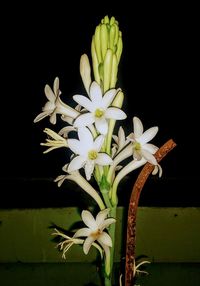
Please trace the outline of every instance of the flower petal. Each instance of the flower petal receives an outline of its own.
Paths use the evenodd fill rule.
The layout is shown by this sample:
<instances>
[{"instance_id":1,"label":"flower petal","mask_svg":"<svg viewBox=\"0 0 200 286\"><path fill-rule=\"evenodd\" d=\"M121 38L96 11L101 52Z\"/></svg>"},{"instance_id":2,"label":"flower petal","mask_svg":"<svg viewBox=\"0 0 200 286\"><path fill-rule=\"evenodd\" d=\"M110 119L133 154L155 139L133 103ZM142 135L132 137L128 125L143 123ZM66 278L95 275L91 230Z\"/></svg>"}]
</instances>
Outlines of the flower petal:
<instances>
[{"instance_id":1,"label":"flower petal","mask_svg":"<svg viewBox=\"0 0 200 286\"><path fill-rule=\"evenodd\" d=\"M158 127L153 127L151 128L150 128L143 133L140 137L140 138L137 139L138 142L142 144L142 145L147 143L148 142L153 138L154 138L158 131Z\"/></svg>"},{"instance_id":2,"label":"flower petal","mask_svg":"<svg viewBox=\"0 0 200 286\"><path fill-rule=\"evenodd\" d=\"M151 153L146 150L142 149L141 152L142 156L150 163L154 165L157 165L157 163L156 159Z\"/></svg>"},{"instance_id":3,"label":"flower petal","mask_svg":"<svg viewBox=\"0 0 200 286\"><path fill-rule=\"evenodd\" d=\"M106 232L102 232L98 238L97 241L101 242L101 243L110 247L112 247L112 242L111 238Z\"/></svg>"},{"instance_id":4,"label":"flower petal","mask_svg":"<svg viewBox=\"0 0 200 286\"><path fill-rule=\"evenodd\" d=\"M69 163L67 171L69 172L69 173L79 169L83 167L85 163L85 158L81 156L78 156L76 157Z\"/></svg>"},{"instance_id":5,"label":"flower petal","mask_svg":"<svg viewBox=\"0 0 200 286\"><path fill-rule=\"evenodd\" d=\"M51 88L47 83L45 86L45 87L44 91L47 98L50 102L54 102L56 98L56 97Z\"/></svg>"},{"instance_id":6,"label":"flower petal","mask_svg":"<svg viewBox=\"0 0 200 286\"><path fill-rule=\"evenodd\" d=\"M143 145L142 148L142 149L147 151L151 153L151 154L155 154L156 152L159 148L156 146L152 144L146 143L148 144Z\"/></svg>"},{"instance_id":7,"label":"flower petal","mask_svg":"<svg viewBox=\"0 0 200 286\"><path fill-rule=\"evenodd\" d=\"M143 125L141 121L138 117L134 117L133 120L133 125L134 133L136 138L140 137L143 133Z\"/></svg>"},{"instance_id":8,"label":"flower petal","mask_svg":"<svg viewBox=\"0 0 200 286\"><path fill-rule=\"evenodd\" d=\"M85 171L86 179L89 180L91 179L91 176L93 172L94 168L94 162L95 164L94 160L87 160L85 166Z\"/></svg>"},{"instance_id":9,"label":"flower petal","mask_svg":"<svg viewBox=\"0 0 200 286\"><path fill-rule=\"evenodd\" d=\"M109 165L113 163L113 161L109 155L105 153L98 153L98 155L95 161L95 163L102 166L107 165Z\"/></svg>"},{"instance_id":10,"label":"flower petal","mask_svg":"<svg viewBox=\"0 0 200 286\"><path fill-rule=\"evenodd\" d=\"M87 237L83 245L83 250L86 255L87 255L92 244L95 240L95 238L91 236Z\"/></svg>"},{"instance_id":11,"label":"flower petal","mask_svg":"<svg viewBox=\"0 0 200 286\"><path fill-rule=\"evenodd\" d=\"M49 112L45 111L36 116L35 120L34 118L34 123L35 123L43 119L49 115Z\"/></svg>"},{"instance_id":12,"label":"flower petal","mask_svg":"<svg viewBox=\"0 0 200 286\"><path fill-rule=\"evenodd\" d=\"M95 105L102 102L102 92L100 86L96 83L98 82L93 81L90 88L90 97L93 103L95 103Z\"/></svg>"},{"instance_id":13,"label":"flower petal","mask_svg":"<svg viewBox=\"0 0 200 286\"><path fill-rule=\"evenodd\" d=\"M88 228L82 228L77 231L75 233L73 237L85 237L90 235L91 234L91 230Z\"/></svg>"},{"instance_id":14,"label":"flower petal","mask_svg":"<svg viewBox=\"0 0 200 286\"><path fill-rule=\"evenodd\" d=\"M100 133L104 135L106 135L108 131L108 124L105 118L95 118L95 124L96 128L98 131Z\"/></svg>"},{"instance_id":15,"label":"flower petal","mask_svg":"<svg viewBox=\"0 0 200 286\"><path fill-rule=\"evenodd\" d=\"M100 224L99 223L99 228L101 231L106 228L111 224L115 223L117 221L113 218L109 218L105 220Z\"/></svg>"},{"instance_id":16,"label":"flower petal","mask_svg":"<svg viewBox=\"0 0 200 286\"><path fill-rule=\"evenodd\" d=\"M54 93L55 95L59 95L59 79L57 76L54 81L53 87Z\"/></svg>"},{"instance_id":17,"label":"flower petal","mask_svg":"<svg viewBox=\"0 0 200 286\"><path fill-rule=\"evenodd\" d=\"M108 215L110 211L110 210L111 209L107 208L103 210L98 213L96 217L96 222L98 226L99 229L99 225L102 224Z\"/></svg>"},{"instance_id":18,"label":"flower petal","mask_svg":"<svg viewBox=\"0 0 200 286\"><path fill-rule=\"evenodd\" d=\"M96 231L98 228L97 224L92 214L87 210L83 210L81 214L82 219L86 226L88 226L91 230Z\"/></svg>"},{"instance_id":19,"label":"flower petal","mask_svg":"<svg viewBox=\"0 0 200 286\"><path fill-rule=\"evenodd\" d=\"M121 120L126 118L127 117L125 113L120 109L115 107L111 107L107 109L105 113L105 118L112 119Z\"/></svg>"},{"instance_id":20,"label":"flower petal","mask_svg":"<svg viewBox=\"0 0 200 286\"><path fill-rule=\"evenodd\" d=\"M83 149L87 150L90 150L93 146L93 137L91 133L88 128L84 127L78 129L78 136L80 141L80 145L86 147Z\"/></svg>"},{"instance_id":21,"label":"flower petal","mask_svg":"<svg viewBox=\"0 0 200 286\"><path fill-rule=\"evenodd\" d=\"M75 101L87 110L91 112L95 111L94 110L94 107L92 103L87 97L80 95L74 95L73 98Z\"/></svg>"},{"instance_id":22,"label":"flower petal","mask_svg":"<svg viewBox=\"0 0 200 286\"><path fill-rule=\"evenodd\" d=\"M50 118L50 122L53 124L56 124L56 112L55 111L51 114Z\"/></svg>"},{"instance_id":23,"label":"flower petal","mask_svg":"<svg viewBox=\"0 0 200 286\"><path fill-rule=\"evenodd\" d=\"M76 139L68 139L67 142L70 149L76 154L81 154L81 149L82 147L80 141Z\"/></svg>"},{"instance_id":24,"label":"flower petal","mask_svg":"<svg viewBox=\"0 0 200 286\"><path fill-rule=\"evenodd\" d=\"M102 135L100 135L95 139L94 144L94 149L98 152L99 152L103 144L104 140L104 136Z\"/></svg>"},{"instance_id":25,"label":"flower petal","mask_svg":"<svg viewBox=\"0 0 200 286\"><path fill-rule=\"evenodd\" d=\"M111 104L117 92L117 90L115 89L110 89L112 90L108 90L104 95L102 101L102 107L105 108L109 107Z\"/></svg>"},{"instance_id":26,"label":"flower petal","mask_svg":"<svg viewBox=\"0 0 200 286\"><path fill-rule=\"evenodd\" d=\"M87 113L83 114L77 117L74 122L74 126L77 127L82 127L92 125L90 124L94 123L95 119L92 113Z\"/></svg>"}]
</instances>

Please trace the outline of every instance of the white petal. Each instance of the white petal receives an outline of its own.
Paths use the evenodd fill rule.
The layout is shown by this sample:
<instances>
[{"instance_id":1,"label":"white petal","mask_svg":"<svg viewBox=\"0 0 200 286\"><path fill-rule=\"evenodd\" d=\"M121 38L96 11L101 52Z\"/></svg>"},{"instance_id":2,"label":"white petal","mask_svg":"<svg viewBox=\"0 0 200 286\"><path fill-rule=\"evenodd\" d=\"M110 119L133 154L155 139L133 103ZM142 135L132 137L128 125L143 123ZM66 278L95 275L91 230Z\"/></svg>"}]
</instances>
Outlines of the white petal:
<instances>
[{"instance_id":1,"label":"white petal","mask_svg":"<svg viewBox=\"0 0 200 286\"><path fill-rule=\"evenodd\" d=\"M102 107L105 108L106 108L111 105L112 102L115 96L117 91L115 90L117 89L110 89L112 90L108 90L103 97L102 103Z\"/></svg>"},{"instance_id":2,"label":"white petal","mask_svg":"<svg viewBox=\"0 0 200 286\"><path fill-rule=\"evenodd\" d=\"M57 76L54 81L54 83L53 87L54 93L55 95L59 95L59 79Z\"/></svg>"},{"instance_id":3,"label":"white petal","mask_svg":"<svg viewBox=\"0 0 200 286\"><path fill-rule=\"evenodd\" d=\"M95 240L96 239L90 236L88 237L87 237L83 245L83 250L86 255L87 255L92 244Z\"/></svg>"},{"instance_id":4,"label":"white petal","mask_svg":"<svg viewBox=\"0 0 200 286\"><path fill-rule=\"evenodd\" d=\"M155 158L151 153L146 150L143 150L142 148L141 152L143 157L150 163L154 165L157 165L157 162Z\"/></svg>"},{"instance_id":5,"label":"white petal","mask_svg":"<svg viewBox=\"0 0 200 286\"><path fill-rule=\"evenodd\" d=\"M87 110L91 112L95 111L94 110L94 107L92 103L87 97L80 95L74 95L73 98L75 101Z\"/></svg>"},{"instance_id":6,"label":"white petal","mask_svg":"<svg viewBox=\"0 0 200 286\"><path fill-rule=\"evenodd\" d=\"M95 124L96 128L98 131L100 133L104 135L106 135L108 131L108 124L105 118L95 118Z\"/></svg>"},{"instance_id":7,"label":"white petal","mask_svg":"<svg viewBox=\"0 0 200 286\"><path fill-rule=\"evenodd\" d=\"M107 219L99 225L99 229L102 230L106 228L111 224L115 223L117 221L113 218L109 218Z\"/></svg>"},{"instance_id":8,"label":"white petal","mask_svg":"<svg viewBox=\"0 0 200 286\"><path fill-rule=\"evenodd\" d=\"M112 119L121 120L126 118L127 117L125 113L120 109L115 107L111 107L107 109L105 113L105 118Z\"/></svg>"},{"instance_id":9,"label":"white petal","mask_svg":"<svg viewBox=\"0 0 200 286\"><path fill-rule=\"evenodd\" d=\"M67 142L70 149L76 154L81 154L81 149L82 147L80 141L76 139L68 139Z\"/></svg>"},{"instance_id":10,"label":"white petal","mask_svg":"<svg viewBox=\"0 0 200 286\"><path fill-rule=\"evenodd\" d=\"M112 242L111 238L106 232L102 232L98 239L96 240L100 242L101 242L101 243L106 245L110 247L112 247Z\"/></svg>"},{"instance_id":11,"label":"white petal","mask_svg":"<svg viewBox=\"0 0 200 286\"><path fill-rule=\"evenodd\" d=\"M52 124L56 124L56 112L53 112L50 117L50 121Z\"/></svg>"},{"instance_id":12,"label":"white petal","mask_svg":"<svg viewBox=\"0 0 200 286\"><path fill-rule=\"evenodd\" d=\"M109 165L113 163L113 161L110 156L105 153L99 153L97 159L96 157L95 163L102 166L107 165Z\"/></svg>"},{"instance_id":13,"label":"white petal","mask_svg":"<svg viewBox=\"0 0 200 286\"><path fill-rule=\"evenodd\" d=\"M91 179L91 176L93 172L94 168L94 162L95 164L94 160L87 160L85 165L85 169L86 179L89 180Z\"/></svg>"},{"instance_id":14,"label":"white petal","mask_svg":"<svg viewBox=\"0 0 200 286\"><path fill-rule=\"evenodd\" d=\"M45 89L44 90L45 94L49 101L54 102L56 98L55 94L53 92L50 86L47 84L46 86L45 84Z\"/></svg>"},{"instance_id":15,"label":"white petal","mask_svg":"<svg viewBox=\"0 0 200 286\"><path fill-rule=\"evenodd\" d=\"M141 151L138 151L134 150L133 154L133 158L139 161L143 158L142 157Z\"/></svg>"},{"instance_id":16,"label":"white petal","mask_svg":"<svg viewBox=\"0 0 200 286\"><path fill-rule=\"evenodd\" d=\"M82 228L77 231L76 232L73 237L82 237L89 236L91 234L91 230L88 228Z\"/></svg>"},{"instance_id":17,"label":"white petal","mask_svg":"<svg viewBox=\"0 0 200 286\"><path fill-rule=\"evenodd\" d=\"M141 121L138 117L134 117L133 120L133 125L134 133L136 138L140 137L143 133L143 125Z\"/></svg>"},{"instance_id":18,"label":"white petal","mask_svg":"<svg viewBox=\"0 0 200 286\"><path fill-rule=\"evenodd\" d=\"M76 157L70 162L68 166L68 170L67 170L69 173L79 169L83 167L85 163L85 158L81 156L78 156Z\"/></svg>"},{"instance_id":19,"label":"white petal","mask_svg":"<svg viewBox=\"0 0 200 286\"><path fill-rule=\"evenodd\" d=\"M142 145L148 142L153 138L154 138L158 131L158 127L154 127L150 128L143 133L138 140Z\"/></svg>"},{"instance_id":20,"label":"white petal","mask_svg":"<svg viewBox=\"0 0 200 286\"><path fill-rule=\"evenodd\" d=\"M45 111L46 112L43 112L36 116L35 120L34 118L34 123L35 123L41 120L49 115L49 112Z\"/></svg>"},{"instance_id":21,"label":"white petal","mask_svg":"<svg viewBox=\"0 0 200 286\"><path fill-rule=\"evenodd\" d=\"M90 97L93 103L97 104L102 102L102 92L100 86L94 81L93 81L90 88Z\"/></svg>"},{"instance_id":22,"label":"white petal","mask_svg":"<svg viewBox=\"0 0 200 286\"><path fill-rule=\"evenodd\" d=\"M156 146L152 144L146 143L148 144L143 145L142 148L144 150L146 150L152 154L155 154L156 152L159 148Z\"/></svg>"},{"instance_id":23,"label":"white petal","mask_svg":"<svg viewBox=\"0 0 200 286\"><path fill-rule=\"evenodd\" d=\"M98 213L96 217L96 222L98 226L99 229L99 225L102 224L108 215L110 211L110 210L111 209L107 208L103 210Z\"/></svg>"},{"instance_id":24,"label":"white petal","mask_svg":"<svg viewBox=\"0 0 200 286\"><path fill-rule=\"evenodd\" d=\"M85 145L83 146L87 148L85 148L83 149L90 150L93 146L93 137L91 133L88 128L84 127L78 129L78 135L80 142L81 146Z\"/></svg>"},{"instance_id":25,"label":"white petal","mask_svg":"<svg viewBox=\"0 0 200 286\"><path fill-rule=\"evenodd\" d=\"M103 144L104 140L105 137L102 135L100 135L95 139L94 144L94 149L98 152L99 152Z\"/></svg>"},{"instance_id":26,"label":"white petal","mask_svg":"<svg viewBox=\"0 0 200 286\"><path fill-rule=\"evenodd\" d=\"M83 222L84 222L86 226L88 226L91 230L95 231L99 228L98 227L95 220L93 216L89 211L85 210L83 210L81 214Z\"/></svg>"},{"instance_id":27,"label":"white petal","mask_svg":"<svg viewBox=\"0 0 200 286\"><path fill-rule=\"evenodd\" d=\"M93 115L91 114L93 113L87 113L83 114L77 117L74 122L74 126L77 127L82 127L92 125L90 124L94 123L95 119Z\"/></svg>"}]
</instances>

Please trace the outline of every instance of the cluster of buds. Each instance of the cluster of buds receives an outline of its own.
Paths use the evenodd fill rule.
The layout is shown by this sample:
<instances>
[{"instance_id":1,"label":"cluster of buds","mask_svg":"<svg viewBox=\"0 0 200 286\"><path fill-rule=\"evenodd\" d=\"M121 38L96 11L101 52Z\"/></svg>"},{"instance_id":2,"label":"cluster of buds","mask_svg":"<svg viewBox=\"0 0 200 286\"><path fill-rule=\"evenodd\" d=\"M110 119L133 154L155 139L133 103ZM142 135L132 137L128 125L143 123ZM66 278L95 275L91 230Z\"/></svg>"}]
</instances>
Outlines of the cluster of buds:
<instances>
[{"instance_id":1,"label":"cluster of buds","mask_svg":"<svg viewBox=\"0 0 200 286\"><path fill-rule=\"evenodd\" d=\"M101 23L96 27L95 32L92 39L91 51L93 64L93 68L95 80L101 87L104 93L105 92L110 89L115 87L117 79L118 65L121 57L122 51L122 34L118 27L118 23L113 16L109 19L106 15L101 21Z\"/></svg>"}]
</instances>

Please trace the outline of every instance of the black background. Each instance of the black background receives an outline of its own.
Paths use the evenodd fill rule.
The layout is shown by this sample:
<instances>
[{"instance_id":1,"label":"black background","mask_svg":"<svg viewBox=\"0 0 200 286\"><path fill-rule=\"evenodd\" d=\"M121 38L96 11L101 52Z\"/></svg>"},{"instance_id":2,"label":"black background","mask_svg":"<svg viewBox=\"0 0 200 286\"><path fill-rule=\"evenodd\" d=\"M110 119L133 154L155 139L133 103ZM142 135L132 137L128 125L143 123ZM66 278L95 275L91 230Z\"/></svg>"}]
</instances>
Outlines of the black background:
<instances>
[{"instance_id":1,"label":"black background","mask_svg":"<svg viewBox=\"0 0 200 286\"><path fill-rule=\"evenodd\" d=\"M41 131L46 127L51 127L48 118L34 125L33 120L47 101L43 91L46 83L52 86L55 76L60 77L60 88L62 92L62 100L67 103L72 103L72 96L77 93L83 93L84 91L79 72L79 61L81 54L86 53L90 56L90 46L95 27L105 15L116 17L123 35L124 48L120 65L119 79L118 83L125 92L125 100L123 109L129 117L122 124L128 134L132 127L132 116L138 116L143 122L145 129L155 125L159 125L159 131L153 143L160 146L172 137L178 146L162 161L163 173L163 178L150 178L143 191L140 205L175 206L193 206L200 205L200 199L198 183L198 152L199 148L197 118L199 110L198 100L199 92L198 80L197 45L198 41L196 7L189 6L164 4L157 6L140 4L140 7L134 4L131 8L125 3L108 5L101 2L91 4L83 3L71 3L69 7L58 2L42 6L35 3L11 5L2 9L1 38L1 161L1 173L0 177L1 193L0 207L5 208L64 206L68 204L75 205L80 203L78 197L82 196L86 204L88 199L72 184L65 183L63 187L58 189L53 179L62 173L61 168L66 162L66 157L63 150L58 150L43 156L40 142L44 142L46 135ZM132 174L120 185L123 190L120 195L120 203L125 204L129 195L129 188L136 178L136 174ZM62 126L60 121L53 130L58 131Z\"/></svg>"}]
</instances>

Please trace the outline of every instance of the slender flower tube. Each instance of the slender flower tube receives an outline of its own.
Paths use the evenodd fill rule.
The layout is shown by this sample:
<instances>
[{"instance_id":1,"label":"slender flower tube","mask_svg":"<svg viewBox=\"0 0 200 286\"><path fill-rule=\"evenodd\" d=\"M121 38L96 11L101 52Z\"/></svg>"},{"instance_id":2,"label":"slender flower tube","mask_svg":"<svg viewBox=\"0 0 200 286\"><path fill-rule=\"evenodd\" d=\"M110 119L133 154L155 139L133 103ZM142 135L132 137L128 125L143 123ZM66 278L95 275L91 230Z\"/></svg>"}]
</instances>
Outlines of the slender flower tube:
<instances>
[{"instance_id":1,"label":"slender flower tube","mask_svg":"<svg viewBox=\"0 0 200 286\"><path fill-rule=\"evenodd\" d=\"M58 176L54 181L58 183L58 187L60 187L65 180L70 180L74 182L81 187L82 191L83 190L93 198L96 202L101 210L105 209L105 205L97 191L93 188L90 184L79 172L80 171L76 171L69 173L68 172L68 164L62 168L64 172L67 172L67 174Z\"/></svg>"}]
</instances>

